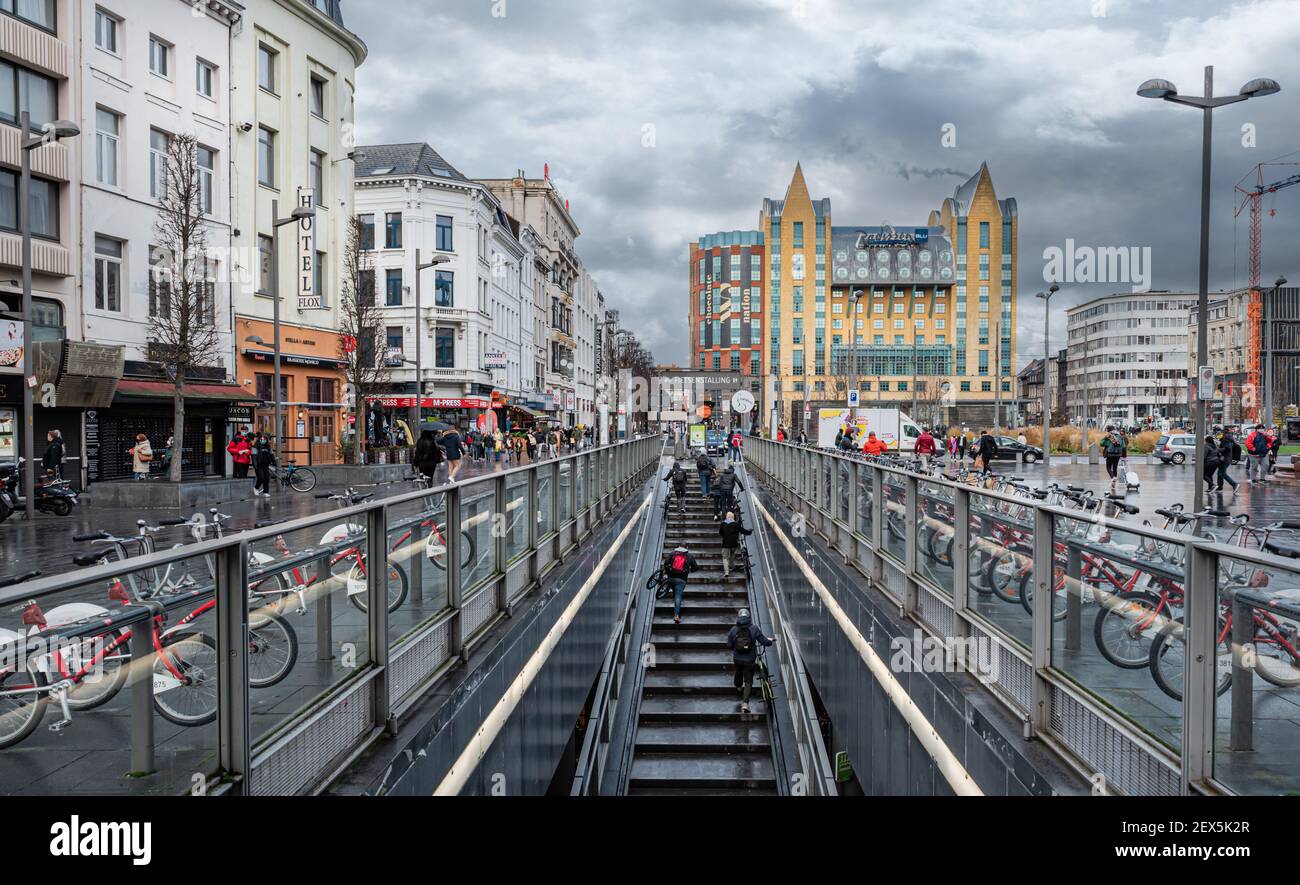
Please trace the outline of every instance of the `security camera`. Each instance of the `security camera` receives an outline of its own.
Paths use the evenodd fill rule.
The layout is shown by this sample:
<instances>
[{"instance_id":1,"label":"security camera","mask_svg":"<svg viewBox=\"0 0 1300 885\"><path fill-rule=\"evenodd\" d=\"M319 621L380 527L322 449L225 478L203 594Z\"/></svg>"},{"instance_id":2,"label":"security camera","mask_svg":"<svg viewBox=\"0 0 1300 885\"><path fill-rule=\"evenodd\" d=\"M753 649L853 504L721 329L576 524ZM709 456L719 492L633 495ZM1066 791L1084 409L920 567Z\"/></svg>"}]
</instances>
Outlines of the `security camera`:
<instances>
[{"instance_id":1,"label":"security camera","mask_svg":"<svg viewBox=\"0 0 1300 885\"><path fill-rule=\"evenodd\" d=\"M245 133L251 132L253 128L253 124L250 122L245 122L239 125L239 130Z\"/></svg>"}]
</instances>

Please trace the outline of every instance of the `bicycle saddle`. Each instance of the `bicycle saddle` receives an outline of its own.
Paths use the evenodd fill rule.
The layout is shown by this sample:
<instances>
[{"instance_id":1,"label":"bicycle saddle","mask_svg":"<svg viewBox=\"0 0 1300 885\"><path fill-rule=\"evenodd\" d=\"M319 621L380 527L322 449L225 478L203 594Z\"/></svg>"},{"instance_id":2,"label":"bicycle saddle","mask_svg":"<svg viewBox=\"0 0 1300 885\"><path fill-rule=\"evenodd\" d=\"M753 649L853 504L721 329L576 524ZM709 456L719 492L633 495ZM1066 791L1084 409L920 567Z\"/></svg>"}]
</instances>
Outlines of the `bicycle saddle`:
<instances>
[{"instance_id":1,"label":"bicycle saddle","mask_svg":"<svg viewBox=\"0 0 1300 885\"><path fill-rule=\"evenodd\" d=\"M74 557L73 563L81 567L88 567L96 565L99 561L99 557L92 555L81 555Z\"/></svg>"}]
</instances>

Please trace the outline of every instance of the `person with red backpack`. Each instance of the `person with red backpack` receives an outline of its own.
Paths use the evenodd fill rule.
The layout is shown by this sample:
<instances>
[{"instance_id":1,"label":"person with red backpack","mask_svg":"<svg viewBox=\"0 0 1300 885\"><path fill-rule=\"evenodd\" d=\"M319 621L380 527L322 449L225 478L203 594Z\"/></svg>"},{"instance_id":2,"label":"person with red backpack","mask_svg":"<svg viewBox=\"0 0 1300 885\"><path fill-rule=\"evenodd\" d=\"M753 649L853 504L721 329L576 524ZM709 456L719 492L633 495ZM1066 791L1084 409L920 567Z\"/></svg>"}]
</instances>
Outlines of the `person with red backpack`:
<instances>
[{"instance_id":1,"label":"person with red backpack","mask_svg":"<svg viewBox=\"0 0 1300 885\"><path fill-rule=\"evenodd\" d=\"M1273 441L1263 424L1257 424L1251 433L1246 437L1247 470L1248 479L1251 484L1268 481L1269 463Z\"/></svg>"},{"instance_id":2,"label":"person with red backpack","mask_svg":"<svg viewBox=\"0 0 1300 885\"><path fill-rule=\"evenodd\" d=\"M674 606L674 623L681 623L681 611L684 592L689 574L699 568L698 563L685 544L679 546L667 557L664 567L664 573L673 590Z\"/></svg>"}]
</instances>

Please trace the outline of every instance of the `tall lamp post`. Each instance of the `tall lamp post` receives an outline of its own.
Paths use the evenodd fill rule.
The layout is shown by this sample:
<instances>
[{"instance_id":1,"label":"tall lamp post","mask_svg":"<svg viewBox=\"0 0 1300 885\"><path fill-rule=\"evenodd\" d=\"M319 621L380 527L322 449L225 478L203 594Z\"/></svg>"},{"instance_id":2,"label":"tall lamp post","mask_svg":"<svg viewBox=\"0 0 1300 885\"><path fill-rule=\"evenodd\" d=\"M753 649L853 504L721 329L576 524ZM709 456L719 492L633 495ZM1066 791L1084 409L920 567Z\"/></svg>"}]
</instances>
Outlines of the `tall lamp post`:
<instances>
[{"instance_id":1,"label":"tall lamp post","mask_svg":"<svg viewBox=\"0 0 1300 885\"><path fill-rule=\"evenodd\" d=\"M22 316L23 324L23 401L24 411L23 444L25 452L23 483L25 494L25 516L29 521L35 517L35 460L33 379L32 236L30 193L32 152L45 144L79 135L81 130L74 122L60 119L43 127L39 134L32 135L29 112L24 110L20 115L21 149L22 157L19 202L20 225L22 240Z\"/></svg>"},{"instance_id":2,"label":"tall lamp post","mask_svg":"<svg viewBox=\"0 0 1300 885\"><path fill-rule=\"evenodd\" d=\"M857 290L852 293L853 307L850 325L852 370L853 378L853 389L859 391L859 399L858 408L861 408L860 385L860 369L858 361L857 328L860 301L866 294L865 290ZM851 411L850 418L856 418L856 411Z\"/></svg>"},{"instance_id":3,"label":"tall lamp post","mask_svg":"<svg viewBox=\"0 0 1300 885\"><path fill-rule=\"evenodd\" d=\"M1263 305L1263 322L1265 363L1263 387L1264 401L1264 423L1269 427L1274 426L1274 396L1275 380L1274 375L1273 318L1280 288L1289 282L1284 276L1279 276L1274 284L1271 301L1265 301Z\"/></svg>"},{"instance_id":4,"label":"tall lamp post","mask_svg":"<svg viewBox=\"0 0 1300 885\"><path fill-rule=\"evenodd\" d=\"M417 248L414 255L415 267L414 295L416 348L414 365L415 369L415 390L414 403L411 413L411 431L416 434L422 417L422 355L424 334L421 321L422 317L422 299L421 276L422 271L451 262L450 256L436 253L428 263L421 263L421 250Z\"/></svg>"},{"instance_id":5,"label":"tall lamp post","mask_svg":"<svg viewBox=\"0 0 1300 885\"><path fill-rule=\"evenodd\" d=\"M1198 367L1208 364L1208 283L1212 124L1212 112L1217 107L1277 93L1281 88L1275 80L1261 78L1250 81L1242 87L1237 95L1217 97L1213 96L1213 65L1204 68L1204 97L1181 96L1172 82L1161 79L1148 80L1139 86L1137 93L1140 97L1157 99L1201 109L1203 113L1203 123L1198 323ZM1203 447L1207 432L1207 417L1206 402L1198 393L1194 415L1198 451ZM1195 482L1193 510L1198 513L1204 509L1204 483Z\"/></svg>"},{"instance_id":6,"label":"tall lamp post","mask_svg":"<svg viewBox=\"0 0 1300 885\"><path fill-rule=\"evenodd\" d=\"M283 403L281 373L280 285L279 262L279 254L280 228L292 224L314 217L314 209L304 206L297 206L287 218L280 218L278 211L278 200L273 200L271 204L272 225L271 278L271 290L273 313L273 332L274 346L273 361L274 369L273 386L274 405L273 430L276 443L276 463L283 461L283 440L282 413Z\"/></svg>"},{"instance_id":7,"label":"tall lamp post","mask_svg":"<svg viewBox=\"0 0 1300 885\"><path fill-rule=\"evenodd\" d=\"M1050 390L1048 382L1048 366L1050 359L1050 300L1059 290L1059 285L1053 283L1046 293L1041 292L1036 295L1044 300L1044 350L1042 396L1042 435L1044 486L1046 486L1050 472L1051 447L1050 434Z\"/></svg>"}]
</instances>

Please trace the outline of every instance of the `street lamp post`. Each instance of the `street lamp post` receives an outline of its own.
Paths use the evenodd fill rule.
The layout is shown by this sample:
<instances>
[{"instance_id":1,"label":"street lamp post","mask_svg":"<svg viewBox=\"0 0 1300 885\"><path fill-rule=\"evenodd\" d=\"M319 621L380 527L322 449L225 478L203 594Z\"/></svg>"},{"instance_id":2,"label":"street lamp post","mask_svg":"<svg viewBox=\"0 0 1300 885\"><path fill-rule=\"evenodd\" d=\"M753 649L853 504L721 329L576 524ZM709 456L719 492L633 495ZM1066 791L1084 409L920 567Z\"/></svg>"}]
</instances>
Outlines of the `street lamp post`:
<instances>
[{"instance_id":1,"label":"street lamp post","mask_svg":"<svg viewBox=\"0 0 1300 885\"><path fill-rule=\"evenodd\" d=\"M416 247L414 256L415 262L415 279L414 283L416 348L414 365L415 369L415 392L414 403L411 414L411 433L417 432L422 415L422 345L424 335L421 322L422 314L422 301L421 272L450 262L450 257L444 254L437 254L427 263L421 263L421 250Z\"/></svg>"},{"instance_id":2,"label":"street lamp post","mask_svg":"<svg viewBox=\"0 0 1300 885\"><path fill-rule=\"evenodd\" d=\"M273 360L274 370L273 385L274 407L273 428L276 444L276 459L278 464L283 458L283 438L282 415L283 403L281 373L280 287L279 274L279 232L280 228L314 216L314 210L304 206L297 206L288 218L280 219L278 212L278 200L273 200L271 204L272 225L271 282L271 290L273 313L273 331L274 347Z\"/></svg>"},{"instance_id":3,"label":"street lamp post","mask_svg":"<svg viewBox=\"0 0 1300 885\"><path fill-rule=\"evenodd\" d=\"M31 155L34 150L50 142L79 135L81 131L73 122L61 120L47 124L40 135L32 135L29 112L25 110L20 115L22 161L19 200L19 208L22 248L23 379L22 383L24 412L23 443L25 458L23 470L23 483L25 495L25 517L30 520L35 517L35 472L33 339L32 274L32 232L30 198L31 168Z\"/></svg>"},{"instance_id":4,"label":"street lamp post","mask_svg":"<svg viewBox=\"0 0 1300 885\"><path fill-rule=\"evenodd\" d=\"M1050 434L1050 390L1048 382L1048 366L1050 358L1050 300L1059 290L1060 286L1054 283L1046 292L1041 292L1036 295L1044 300L1044 349L1042 395L1042 434L1044 486L1046 486L1050 472L1051 447Z\"/></svg>"},{"instance_id":5,"label":"street lamp post","mask_svg":"<svg viewBox=\"0 0 1300 885\"><path fill-rule=\"evenodd\" d=\"M857 290L852 293L853 309L850 324L853 385L852 389L859 391L858 408L861 408L860 383L860 367L858 362L857 325L861 299L866 295L865 290ZM850 412L850 419L856 419L856 409Z\"/></svg>"},{"instance_id":6,"label":"street lamp post","mask_svg":"<svg viewBox=\"0 0 1300 885\"><path fill-rule=\"evenodd\" d=\"M1274 426L1274 392L1275 384L1274 371L1273 318L1280 288L1289 282L1284 276L1279 276L1274 284L1271 301L1265 301L1263 305L1263 322L1265 363L1263 384L1264 414L1264 423L1269 427Z\"/></svg>"},{"instance_id":7,"label":"street lamp post","mask_svg":"<svg viewBox=\"0 0 1300 885\"><path fill-rule=\"evenodd\" d=\"M1204 97L1180 96L1175 86L1169 80L1153 79L1141 84L1137 91L1140 97L1157 99L1201 109L1203 113L1203 125L1198 320L1198 368L1208 363L1208 306L1209 228L1211 171L1212 112L1217 107L1277 93L1281 88L1276 81L1261 78L1250 81L1242 87L1237 95L1217 97L1213 96L1213 65L1204 68ZM1207 433L1207 417L1206 400L1201 398L1198 391L1194 415L1198 450L1203 447ZM1204 509L1204 483L1195 482L1193 510L1198 513Z\"/></svg>"}]
</instances>

